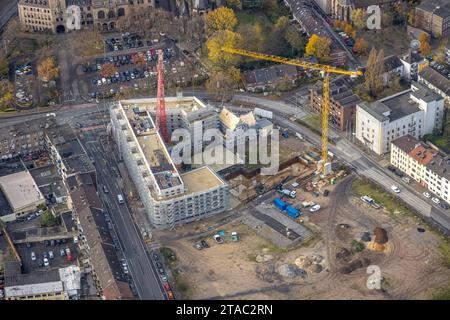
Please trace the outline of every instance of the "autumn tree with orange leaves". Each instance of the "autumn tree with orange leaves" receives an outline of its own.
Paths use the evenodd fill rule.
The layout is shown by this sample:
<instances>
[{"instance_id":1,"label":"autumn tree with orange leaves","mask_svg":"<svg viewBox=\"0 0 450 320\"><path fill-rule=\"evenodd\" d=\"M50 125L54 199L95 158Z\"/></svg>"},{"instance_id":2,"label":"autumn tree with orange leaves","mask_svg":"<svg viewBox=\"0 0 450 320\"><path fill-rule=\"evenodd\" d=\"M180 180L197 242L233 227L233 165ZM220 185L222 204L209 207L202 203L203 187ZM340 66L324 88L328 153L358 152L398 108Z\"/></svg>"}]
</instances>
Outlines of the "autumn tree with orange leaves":
<instances>
[{"instance_id":1,"label":"autumn tree with orange leaves","mask_svg":"<svg viewBox=\"0 0 450 320\"><path fill-rule=\"evenodd\" d=\"M57 78L59 73L59 69L56 65L55 61L53 57L48 57L44 59L39 63L37 68L38 76L42 81L46 82L51 81Z\"/></svg>"},{"instance_id":2,"label":"autumn tree with orange leaves","mask_svg":"<svg viewBox=\"0 0 450 320\"><path fill-rule=\"evenodd\" d=\"M115 65L111 63L107 63L107 64L102 65L100 72L100 75L103 77L110 77L114 75L117 71L117 67Z\"/></svg>"}]
</instances>

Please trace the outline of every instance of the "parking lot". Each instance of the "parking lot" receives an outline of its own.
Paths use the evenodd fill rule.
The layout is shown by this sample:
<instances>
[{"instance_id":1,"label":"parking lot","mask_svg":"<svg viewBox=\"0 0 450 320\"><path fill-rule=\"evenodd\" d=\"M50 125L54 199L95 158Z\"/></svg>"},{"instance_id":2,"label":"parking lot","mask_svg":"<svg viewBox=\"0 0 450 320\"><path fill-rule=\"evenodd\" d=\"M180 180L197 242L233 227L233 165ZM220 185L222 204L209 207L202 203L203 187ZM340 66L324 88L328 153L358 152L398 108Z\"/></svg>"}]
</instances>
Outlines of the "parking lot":
<instances>
[{"instance_id":1,"label":"parking lot","mask_svg":"<svg viewBox=\"0 0 450 320\"><path fill-rule=\"evenodd\" d=\"M431 67L444 76L449 79L450 79L450 71L445 64L441 64L435 61L431 61L430 63L430 67Z\"/></svg>"},{"instance_id":2,"label":"parking lot","mask_svg":"<svg viewBox=\"0 0 450 320\"><path fill-rule=\"evenodd\" d=\"M35 270L44 269L60 268L74 263L79 256L77 247L73 240L74 239L64 239L60 240L53 240L53 244L49 241L29 243L27 244L17 244L16 247L22 260L24 274ZM49 263L48 267L43 266L44 254L45 253L48 259ZM72 258L70 262L65 251L69 247ZM48 254L51 250L53 253L53 258ZM32 252L36 256L35 260L32 259ZM62 251L64 251L64 256L62 252Z\"/></svg>"},{"instance_id":3,"label":"parking lot","mask_svg":"<svg viewBox=\"0 0 450 320\"><path fill-rule=\"evenodd\" d=\"M152 43L152 41L136 40L137 42L142 41L142 49L138 46L139 51L132 47L128 48L122 45L123 49L119 51L118 38L113 38L110 42L114 41L113 48L117 46L117 50L113 50L101 57L88 61L81 65L80 84L82 95L89 100L110 98L116 95L130 95L149 94L149 90L155 91L157 86L157 69L158 49L163 49L164 61L165 83L166 87L173 86L182 86L190 85L193 80L201 79L201 74L194 71L194 67L190 61L187 54L180 52L176 46L174 41L167 40L156 43ZM108 69L115 71L110 74L106 75L103 69L106 64ZM151 48L146 46L151 44Z\"/></svg>"},{"instance_id":4,"label":"parking lot","mask_svg":"<svg viewBox=\"0 0 450 320\"><path fill-rule=\"evenodd\" d=\"M33 103L33 85L35 77L32 72L32 64L29 62L21 65L16 66L15 71L15 99L17 104L22 107L31 107Z\"/></svg>"}]
</instances>

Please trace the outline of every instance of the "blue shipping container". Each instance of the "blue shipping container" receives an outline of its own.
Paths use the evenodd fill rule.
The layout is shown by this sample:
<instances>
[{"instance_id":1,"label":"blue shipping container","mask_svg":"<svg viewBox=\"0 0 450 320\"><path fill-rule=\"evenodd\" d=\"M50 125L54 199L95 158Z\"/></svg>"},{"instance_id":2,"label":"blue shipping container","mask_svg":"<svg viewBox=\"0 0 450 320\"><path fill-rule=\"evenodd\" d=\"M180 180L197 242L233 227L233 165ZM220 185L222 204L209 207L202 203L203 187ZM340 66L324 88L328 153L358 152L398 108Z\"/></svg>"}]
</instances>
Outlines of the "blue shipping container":
<instances>
[{"instance_id":1,"label":"blue shipping container","mask_svg":"<svg viewBox=\"0 0 450 320\"><path fill-rule=\"evenodd\" d=\"M279 198L275 198L273 202L274 202L274 205L282 211L286 209L287 204Z\"/></svg>"},{"instance_id":2,"label":"blue shipping container","mask_svg":"<svg viewBox=\"0 0 450 320\"><path fill-rule=\"evenodd\" d=\"M287 206L286 209L287 214L292 218L296 219L297 218L300 216L299 211L295 208L291 206Z\"/></svg>"}]
</instances>

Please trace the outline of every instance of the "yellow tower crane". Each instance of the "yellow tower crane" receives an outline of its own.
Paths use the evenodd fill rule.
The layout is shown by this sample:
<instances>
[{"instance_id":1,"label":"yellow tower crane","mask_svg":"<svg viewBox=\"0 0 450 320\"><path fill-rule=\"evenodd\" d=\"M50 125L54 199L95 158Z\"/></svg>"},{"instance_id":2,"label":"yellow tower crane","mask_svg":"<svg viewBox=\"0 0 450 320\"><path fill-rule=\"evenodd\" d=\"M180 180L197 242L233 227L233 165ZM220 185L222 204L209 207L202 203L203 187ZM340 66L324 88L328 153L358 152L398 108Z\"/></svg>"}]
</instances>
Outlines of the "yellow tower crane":
<instances>
[{"instance_id":1,"label":"yellow tower crane","mask_svg":"<svg viewBox=\"0 0 450 320\"><path fill-rule=\"evenodd\" d=\"M239 49L223 47L222 51L233 54L249 57L256 59L271 61L300 67L307 69L320 71L324 79L323 92L322 121L322 146L321 169L322 173L326 176L325 167L328 162L328 119L330 98L329 93L330 82L329 75L331 73L348 75L352 77L357 77L363 75L362 71L350 71L333 67L328 65L314 63L287 58Z\"/></svg>"}]
</instances>

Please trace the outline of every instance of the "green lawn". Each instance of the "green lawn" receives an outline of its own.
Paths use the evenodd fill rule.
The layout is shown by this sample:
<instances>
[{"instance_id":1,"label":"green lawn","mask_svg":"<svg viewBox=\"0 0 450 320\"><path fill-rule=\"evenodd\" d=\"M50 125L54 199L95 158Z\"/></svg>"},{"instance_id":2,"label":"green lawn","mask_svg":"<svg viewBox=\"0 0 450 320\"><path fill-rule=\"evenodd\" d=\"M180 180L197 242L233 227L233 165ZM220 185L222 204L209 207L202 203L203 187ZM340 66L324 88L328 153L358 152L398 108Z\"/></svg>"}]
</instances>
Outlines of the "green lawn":
<instances>
[{"instance_id":1,"label":"green lawn","mask_svg":"<svg viewBox=\"0 0 450 320\"><path fill-rule=\"evenodd\" d=\"M448 287L438 289L433 295L432 298L434 300L450 300L450 286L446 286Z\"/></svg>"},{"instance_id":2,"label":"green lawn","mask_svg":"<svg viewBox=\"0 0 450 320\"><path fill-rule=\"evenodd\" d=\"M242 10L235 13L238 20L238 28L242 25L251 24L249 25L254 25L258 22L262 28L263 34L263 35L267 35L272 29L273 28L273 24L263 12L259 11Z\"/></svg>"},{"instance_id":3,"label":"green lawn","mask_svg":"<svg viewBox=\"0 0 450 320\"><path fill-rule=\"evenodd\" d=\"M388 193L379 187L366 181L360 180L355 180L352 184L352 188L353 192L360 196L367 195L374 199L376 203L381 205L386 208L387 211L392 214L395 214L399 212L405 213L410 212L408 208L399 203L395 196Z\"/></svg>"}]
</instances>

